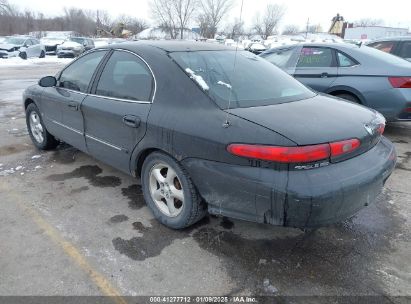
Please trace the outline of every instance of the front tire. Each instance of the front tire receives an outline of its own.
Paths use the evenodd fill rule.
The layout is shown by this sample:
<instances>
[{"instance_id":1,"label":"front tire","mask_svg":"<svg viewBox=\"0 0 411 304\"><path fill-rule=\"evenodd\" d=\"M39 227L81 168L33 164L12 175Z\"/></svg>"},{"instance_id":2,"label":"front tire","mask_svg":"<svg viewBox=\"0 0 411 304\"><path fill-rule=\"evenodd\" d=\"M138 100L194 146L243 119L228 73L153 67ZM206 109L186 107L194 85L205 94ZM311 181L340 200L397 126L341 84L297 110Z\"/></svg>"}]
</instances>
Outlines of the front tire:
<instances>
[{"instance_id":1,"label":"front tire","mask_svg":"<svg viewBox=\"0 0 411 304\"><path fill-rule=\"evenodd\" d=\"M56 148L59 143L54 136L49 133L46 128L41 117L40 112L35 104L31 102L28 106L26 110L26 122L28 131L30 136L33 143L38 149L43 150L48 150Z\"/></svg>"},{"instance_id":2,"label":"front tire","mask_svg":"<svg viewBox=\"0 0 411 304\"><path fill-rule=\"evenodd\" d=\"M343 94L336 94L335 96L352 102L359 104L361 103L359 99L353 95L345 93L341 93Z\"/></svg>"},{"instance_id":3,"label":"front tire","mask_svg":"<svg viewBox=\"0 0 411 304\"><path fill-rule=\"evenodd\" d=\"M155 218L168 227L175 229L180 229L188 227L203 218L206 213L206 208L186 171L172 158L164 153L154 152L147 157L143 164L141 177L143 194L146 202L148 206L152 211Z\"/></svg>"},{"instance_id":4,"label":"front tire","mask_svg":"<svg viewBox=\"0 0 411 304\"><path fill-rule=\"evenodd\" d=\"M23 52L19 53L20 58L24 59L22 60L27 60L27 53L26 52Z\"/></svg>"}]
</instances>

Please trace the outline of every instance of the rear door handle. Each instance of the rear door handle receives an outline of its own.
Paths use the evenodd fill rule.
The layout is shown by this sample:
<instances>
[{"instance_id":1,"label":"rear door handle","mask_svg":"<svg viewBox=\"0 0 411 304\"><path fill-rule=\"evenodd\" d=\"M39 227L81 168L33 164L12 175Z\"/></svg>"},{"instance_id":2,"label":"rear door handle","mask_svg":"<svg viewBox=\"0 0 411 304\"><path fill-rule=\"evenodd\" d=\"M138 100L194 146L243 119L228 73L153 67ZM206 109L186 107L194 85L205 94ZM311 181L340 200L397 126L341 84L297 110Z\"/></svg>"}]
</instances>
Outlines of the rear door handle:
<instances>
[{"instance_id":1,"label":"rear door handle","mask_svg":"<svg viewBox=\"0 0 411 304\"><path fill-rule=\"evenodd\" d=\"M125 115L122 120L124 124L125 124L130 127L137 128L139 127L141 123L141 119L139 117L132 115Z\"/></svg>"},{"instance_id":2,"label":"rear door handle","mask_svg":"<svg viewBox=\"0 0 411 304\"><path fill-rule=\"evenodd\" d=\"M78 109L78 103L76 102L69 102L68 105L68 107L72 108L77 111Z\"/></svg>"},{"instance_id":3,"label":"rear door handle","mask_svg":"<svg viewBox=\"0 0 411 304\"><path fill-rule=\"evenodd\" d=\"M326 78L330 75L329 74L325 72L321 74L320 77L322 78Z\"/></svg>"}]
</instances>

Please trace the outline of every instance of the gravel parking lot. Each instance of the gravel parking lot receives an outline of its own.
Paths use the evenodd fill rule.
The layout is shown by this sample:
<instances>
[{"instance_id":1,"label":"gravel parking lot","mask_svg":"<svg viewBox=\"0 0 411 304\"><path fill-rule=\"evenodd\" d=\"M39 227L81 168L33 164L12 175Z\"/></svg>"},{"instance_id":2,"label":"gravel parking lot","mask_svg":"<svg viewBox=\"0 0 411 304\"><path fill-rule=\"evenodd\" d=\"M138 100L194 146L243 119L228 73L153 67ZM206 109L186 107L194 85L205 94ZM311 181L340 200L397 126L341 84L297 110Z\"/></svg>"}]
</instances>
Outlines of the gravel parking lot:
<instances>
[{"instance_id":1,"label":"gravel parking lot","mask_svg":"<svg viewBox=\"0 0 411 304\"><path fill-rule=\"evenodd\" d=\"M57 62L36 62L22 66L0 66L0 295L122 295L126 296L157 295L267 295L295 303L306 303L308 298L300 297L291 299L287 296L378 296L379 303L405 303L411 299L398 296L411 296L411 123L394 123L387 126L385 135L395 143L398 155L398 165L375 205L369 206L351 219L339 224L311 231L269 226L209 216L192 228L174 232L155 221L144 202L139 181L105 165L67 145L62 144L55 152L40 152L32 145L27 132L21 98L23 90L42 76L52 75L64 65ZM355 298L358 303L364 303L363 298Z\"/></svg>"}]
</instances>

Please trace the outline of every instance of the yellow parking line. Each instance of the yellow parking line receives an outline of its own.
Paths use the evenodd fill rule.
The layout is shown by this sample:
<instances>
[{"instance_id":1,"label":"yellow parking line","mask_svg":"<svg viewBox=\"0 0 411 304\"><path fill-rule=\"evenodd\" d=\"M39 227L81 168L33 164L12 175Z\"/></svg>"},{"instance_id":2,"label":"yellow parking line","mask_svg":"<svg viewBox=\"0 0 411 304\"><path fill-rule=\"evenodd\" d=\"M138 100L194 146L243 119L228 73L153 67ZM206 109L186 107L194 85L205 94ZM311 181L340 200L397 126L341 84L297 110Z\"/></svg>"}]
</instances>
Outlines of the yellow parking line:
<instances>
[{"instance_id":1,"label":"yellow parking line","mask_svg":"<svg viewBox=\"0 0 411 304\"><path fill-rule=\"evenodd\" d=\"M104 295L113 297L113 301L117 304L127 304L126 300L122 297L120 292L114 287L110 283L106 278L91 266L80 252L74 245L63 238L55 228L54 228L45 220L41 216L35 209L28 206L23 203L23 198L19 193L14 191L7 185L3 182L0 181L0 191L12 198L17 205L28 214L29 214L37 225L44 230L45 234L57 244L67 255L71 257L74 262L85 272L102 292Z\"/></svg>"}]
</instances>

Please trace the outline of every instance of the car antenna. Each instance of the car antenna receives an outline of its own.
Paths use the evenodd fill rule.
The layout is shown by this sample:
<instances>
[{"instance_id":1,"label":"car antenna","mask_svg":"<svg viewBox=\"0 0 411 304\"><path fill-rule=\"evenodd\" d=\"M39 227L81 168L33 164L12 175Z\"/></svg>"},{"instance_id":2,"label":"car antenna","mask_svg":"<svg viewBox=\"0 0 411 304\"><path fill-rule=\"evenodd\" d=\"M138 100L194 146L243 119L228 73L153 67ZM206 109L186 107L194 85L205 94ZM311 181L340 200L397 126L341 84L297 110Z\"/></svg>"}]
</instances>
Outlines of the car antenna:
<instances>
[{"instance_id":1,"label":"car antenna","mask_svg":"<svg viewBox=\"0 0 411 304\"><path fill-rule=\"evenodd\" d=\"M224 128L228 128L230 125L229 117L229 113L228 111L230 110L232 93L232 85L230 85L229 96L228 102L228 106L226 110L226 117L224 122L223 125ZM236 69L236 65L238 48L238 44L239 42L237 41L236 45L234 61L233 68L233 76L235 73ZM241 3L240 14L239 23L240 25L242 21L242 17L243 5L244 0L242 0Z\"/></svg>"}]
</instances>

